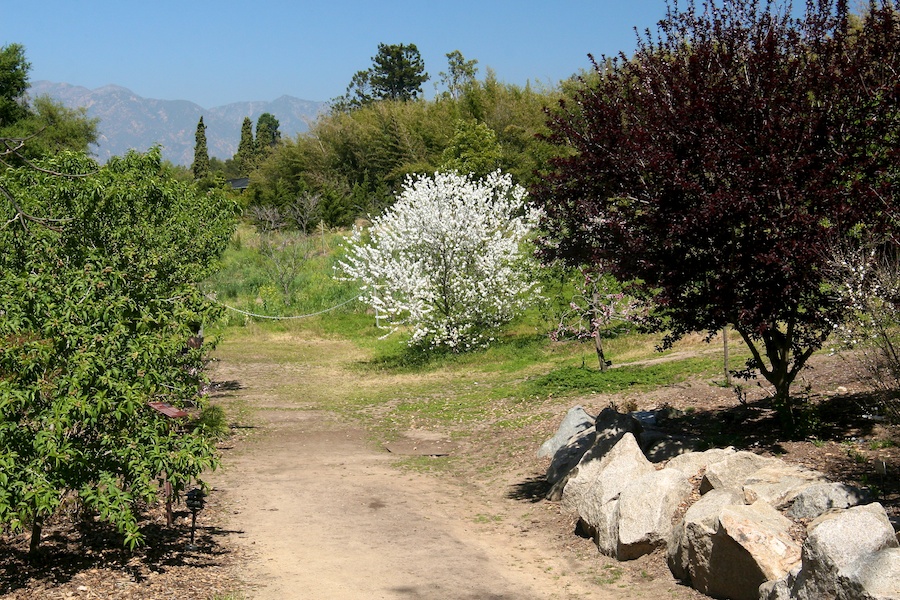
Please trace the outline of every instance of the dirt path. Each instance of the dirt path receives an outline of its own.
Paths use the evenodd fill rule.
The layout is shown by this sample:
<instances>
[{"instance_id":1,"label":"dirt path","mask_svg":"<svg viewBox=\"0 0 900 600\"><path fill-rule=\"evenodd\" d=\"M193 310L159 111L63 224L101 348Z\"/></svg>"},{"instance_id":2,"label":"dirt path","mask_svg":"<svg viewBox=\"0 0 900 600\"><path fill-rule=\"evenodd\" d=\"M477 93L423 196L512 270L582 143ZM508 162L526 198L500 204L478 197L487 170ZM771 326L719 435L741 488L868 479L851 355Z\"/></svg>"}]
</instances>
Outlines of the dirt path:
<instances>
[{"instance_id":1,"label":"dirt path","mask_svg":"<svg viewBox=\"0 0 900 600\"><path fill-rule=\"evenodd\" d=\"M345 386L362 385L349 372L338 378L316 361L331 355L326 349L310 350L302 340L281 340L311 361L302 367L240 352L238 346L226 347L214 373L215 380L235 382L241 387L217 400L250 407L248 419L255 427L224 459L224 467L210 479L230 515L226 524L248 557L240 572L249 599L502 599L688 597L672 581L648 576L637 589L621 578L621 570L610 571L588 541L572 538L579 547L567 554L559 552L559 533L541 530L547 519L559 521L558 507L549 503L537 504L509 498L504 489L492 497L432 475L403 471L391 465L397 459L357 428L318 408L315 394L339 394ZM320 375L328 381L316 388L308 384Z\"/></svg>"}]
</instances>

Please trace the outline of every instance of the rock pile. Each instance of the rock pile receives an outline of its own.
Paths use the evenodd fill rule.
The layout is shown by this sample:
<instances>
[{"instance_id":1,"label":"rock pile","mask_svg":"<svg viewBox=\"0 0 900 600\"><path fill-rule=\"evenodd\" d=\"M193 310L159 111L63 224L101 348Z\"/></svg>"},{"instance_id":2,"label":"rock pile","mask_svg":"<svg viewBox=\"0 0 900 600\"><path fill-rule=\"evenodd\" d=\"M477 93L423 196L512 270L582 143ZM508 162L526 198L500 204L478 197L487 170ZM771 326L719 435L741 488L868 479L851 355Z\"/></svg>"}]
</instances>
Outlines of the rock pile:
<instances>
[{"instance_id":1,"label":"rock pile","mask_svg":"<svg viewBox=\"0 0 900 600\"><path fill-rule=\"evenodd\" d=\"M551 487L547 496L579 516L579 528L591 536L601 552L621 560L630 560L664 548L672 574L709 596L739 600L837 599L900 600L900 543L883 507L877 503L864 504L864 495L855 488L830 481L821 473L734 448L697 451L695 441L668 437L643 424L653 422L653 414L623 414L607 407L594 420L582 407L571 408L556 434L541 447L539 456L552 457L546 476ZM802 545L791 531L805 524L807 533Z\"/></svg>"}]
</instances>

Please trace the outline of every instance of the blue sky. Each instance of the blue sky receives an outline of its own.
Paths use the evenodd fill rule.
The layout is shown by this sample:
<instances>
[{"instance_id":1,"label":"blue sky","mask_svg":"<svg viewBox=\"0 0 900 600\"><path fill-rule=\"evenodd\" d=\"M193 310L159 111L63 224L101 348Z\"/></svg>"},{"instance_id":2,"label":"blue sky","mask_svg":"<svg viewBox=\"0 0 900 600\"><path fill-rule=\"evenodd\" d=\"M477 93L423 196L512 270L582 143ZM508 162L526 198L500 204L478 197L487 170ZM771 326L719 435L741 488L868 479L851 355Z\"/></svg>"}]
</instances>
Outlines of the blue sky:
<instances>
[{"instance_id":1,"label":"blue sky","mask_svg":"<svg viewBox=\"0 0 900 600\"><path fill-rule=\"evenodd\" d=\"M170 100L189 100L207 108L238 101L271 100L286 94L309 100L326 100L343 94L354 72L368 68L379 43L415 43L432 78L423 86L428 98L433 94L440 70L446 70L446 53L459 49L467 59L478 59L479 78L489 66L501 81L518 84L554 84L589 65L587 54L631 53L637 45L633 28L652 28L665 14L665 0L554 0L357 1L329 0L315 2L171 0L80 0L0 0L0 45L23 43L32 66L31 80L48 80L95 88L110 84L125 86L141 96Z\"/></svg>"}]
</instances>

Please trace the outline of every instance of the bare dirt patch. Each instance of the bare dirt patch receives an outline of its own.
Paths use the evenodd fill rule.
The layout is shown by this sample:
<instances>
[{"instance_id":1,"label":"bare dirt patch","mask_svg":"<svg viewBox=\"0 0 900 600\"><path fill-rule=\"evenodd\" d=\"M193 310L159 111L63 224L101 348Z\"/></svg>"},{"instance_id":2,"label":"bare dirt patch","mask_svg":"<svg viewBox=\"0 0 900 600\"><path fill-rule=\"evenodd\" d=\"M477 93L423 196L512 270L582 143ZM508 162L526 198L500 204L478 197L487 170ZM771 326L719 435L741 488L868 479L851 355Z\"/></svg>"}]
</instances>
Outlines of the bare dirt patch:
<instances>
[{"instance_id":1,"label":"bare dirt patch","mask_svg":"<svg viewBox=\"0 0 900 600\"><path fill-rule=\"evenodd\" d=\"M497 417L466 426L466 437L455 436L452 428L416 427L388 439L320 406L373 383L357 370L322 366L337 357L345 364L360 357L348 343L318 343L287 335L266 341L274 347L261 354L235 340L215 367L214 399L235 414L234 435L223 448L223 468L209 479L214 487L198 520L197 550L187 551L190 515L179 505L175 529L166 528L160 508L147 509L144 523L150 546L133 554L121 550L116 534L92 522L79 526L66 514L48 529L41 558L30 564L26 559L27 537L3 537L0 549L0 598L130 598L140 600L163 598L392 598L703 598L700 594L673 581L660 552L625 564L600 555L590 540L575 536L575 518L543 499L545 462L534 457L539 444L552 434L566 410L577 403L595 413L611 403L646 410L667 406L682 411L665 425L680 434L692 433L714 445L729 445L773 455L823 471L832 478L875 489L891 515L897 516L900 497L896 475L900 467L898 429L862 417L870 398L842 362L828 357L815 358L809 392L824 423L817 439L782 440L763 388L751 388L741 404L730 389L695 381L647 392L544 399L499 408ZM888 477L878 477L875 461L885 461ZM499 426L513 413L518 423L515 427Z\"/></svg>"}]
</instances>

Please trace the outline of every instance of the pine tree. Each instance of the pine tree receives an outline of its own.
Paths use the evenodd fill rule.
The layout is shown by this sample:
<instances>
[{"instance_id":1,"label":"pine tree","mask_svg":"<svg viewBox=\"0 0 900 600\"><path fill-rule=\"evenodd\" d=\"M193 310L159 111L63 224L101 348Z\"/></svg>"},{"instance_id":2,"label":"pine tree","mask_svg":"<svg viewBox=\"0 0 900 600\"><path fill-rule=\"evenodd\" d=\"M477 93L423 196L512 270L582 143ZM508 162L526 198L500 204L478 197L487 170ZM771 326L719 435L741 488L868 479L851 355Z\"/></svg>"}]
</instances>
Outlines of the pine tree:
<instances>
[{"instance_id":1,"label":"pine tree","mask_svg":"<svg viewBox=\"0 0 900 600\"><path fill-rule=\"evenodd\" d=\"M209 176L210 166L206 134L206 127L201 116L198 123L195 138L194 160L191 167L195 180L203 179Z\"/></svg>"}]
</instances>

